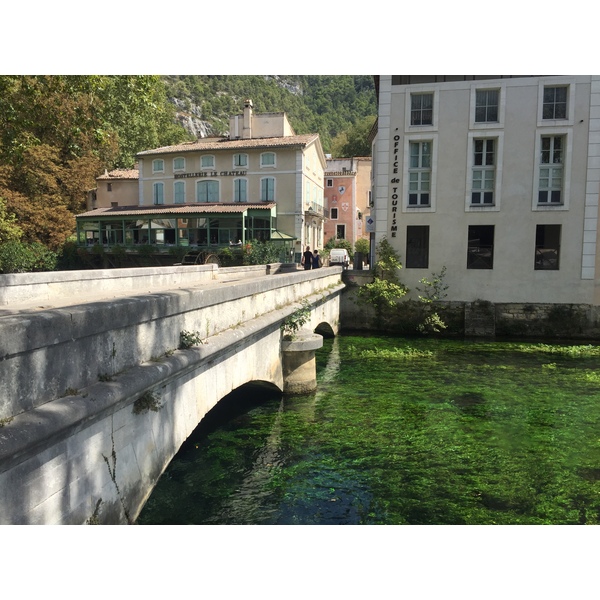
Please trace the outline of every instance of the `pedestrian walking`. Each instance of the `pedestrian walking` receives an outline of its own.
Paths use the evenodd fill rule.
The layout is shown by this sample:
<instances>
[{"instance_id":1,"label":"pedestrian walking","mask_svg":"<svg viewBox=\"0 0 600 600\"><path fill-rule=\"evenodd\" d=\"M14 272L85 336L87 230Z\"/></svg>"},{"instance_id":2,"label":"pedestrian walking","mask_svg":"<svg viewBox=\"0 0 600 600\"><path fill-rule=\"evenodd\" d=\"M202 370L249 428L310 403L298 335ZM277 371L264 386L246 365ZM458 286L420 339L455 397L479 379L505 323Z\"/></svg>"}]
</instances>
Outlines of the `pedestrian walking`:
<instances>
[{"instance_id":1,"label":"pedestrian walking","mask_svg":"<svg viewBox=\"0 0 600 600\"><path fill-rule=\"evenodd\" d=\"M306 246L306 249L302 256L301 263L304 266L304 270L310 270L312 267L313 259L313 255L311 251L310 250L310 246Z\"/></svg>"}]
</instances>

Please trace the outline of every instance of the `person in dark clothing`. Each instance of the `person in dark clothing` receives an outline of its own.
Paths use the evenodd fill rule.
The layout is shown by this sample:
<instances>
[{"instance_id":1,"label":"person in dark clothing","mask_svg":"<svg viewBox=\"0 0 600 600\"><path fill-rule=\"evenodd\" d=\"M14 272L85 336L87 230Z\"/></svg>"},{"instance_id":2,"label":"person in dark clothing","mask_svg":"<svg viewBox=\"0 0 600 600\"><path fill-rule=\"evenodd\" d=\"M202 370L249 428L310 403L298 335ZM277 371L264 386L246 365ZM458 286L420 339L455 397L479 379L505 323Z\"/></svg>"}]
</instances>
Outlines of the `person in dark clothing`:
<instances>
[{"instance_id":1,"label":"person in dark clothing","mask_svg":"<svg viewBox=\"0 0 600 600\"><path fill-rule=\"evenodd\" d=\"M304 267L304 270L309 270L312 268L313 256L309 246L306 246L306 249L302 256L301 263Z\"/></svg>"},{"instance_id":2,"label":"person in dark clothing","mask_svg":"<svg viewBox=\"0 0 600 600\"><path fill-rule=\"evenodd\" d=\"M322 261L321 257L318 253L318 249L315 249L313 254L312 267L314 269L320 268L322 265Z\"/></svg>"}]
</instances>

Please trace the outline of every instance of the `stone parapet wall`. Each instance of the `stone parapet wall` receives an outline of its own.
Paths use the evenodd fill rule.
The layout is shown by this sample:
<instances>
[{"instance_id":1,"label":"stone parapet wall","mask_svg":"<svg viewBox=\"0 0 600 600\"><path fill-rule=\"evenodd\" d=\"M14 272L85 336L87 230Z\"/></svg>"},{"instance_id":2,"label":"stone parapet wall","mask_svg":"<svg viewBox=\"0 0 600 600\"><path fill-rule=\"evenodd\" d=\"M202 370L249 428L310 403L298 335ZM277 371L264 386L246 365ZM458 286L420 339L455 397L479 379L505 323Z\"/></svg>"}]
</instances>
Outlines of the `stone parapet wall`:
<instances>
[{"instance_id":1,"label":"stone parapet wall","mask_svg":"<svg viewBox=\"0 0 600 600\"><path fill-rule=\"evenodd\" d=\"M85 303L44 310L26 310L4 315L0 320L0 419L12 416L73 393L103 378L107 378L150 360L156 360L179 347L181 331L192 332L203 340L279 308L290 305L316 293L327 293L336 286L341 287L341 267L314 271L299 271L281 275L244 278L240 281L215 281L156 292L152 291L93 302L89 297Z\"/></svg>"},{"instance_id":2,"label":"stone parapet wall","mask_svg":"<svg viewBox=\"0 0 600 600\"><path fill-rule=\"evenodd\" d=\"M216 264L192 266L153 267L118 269L106 269L50 272L7 274L0 275L0 305L8 306L22 302L43 303L66 299L74 300L79 297L86 298L94 294L105 296L112 294L123 294L155 289L210 282L216 279L218 271Z\"/></svg>"}]
</instances>

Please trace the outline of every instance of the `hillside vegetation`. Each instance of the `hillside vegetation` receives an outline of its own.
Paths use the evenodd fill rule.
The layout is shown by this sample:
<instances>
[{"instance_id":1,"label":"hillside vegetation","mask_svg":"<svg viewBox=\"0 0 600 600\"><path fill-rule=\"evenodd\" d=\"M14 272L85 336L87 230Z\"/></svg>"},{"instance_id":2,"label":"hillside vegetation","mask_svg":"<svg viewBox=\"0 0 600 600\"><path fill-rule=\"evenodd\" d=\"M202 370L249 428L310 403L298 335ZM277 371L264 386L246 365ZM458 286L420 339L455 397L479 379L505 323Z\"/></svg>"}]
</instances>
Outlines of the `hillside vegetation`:
<instances>
[{"instance_id":1,"label":"hillside vegetation","mask_svg":"<svg viewBox=\"0 0 600 600\"><path fill-rule=\"evenodd\" d=\"M325 152L334 153L337 144L343 143L343 135L351 137L353 130L367 122L370 129L376 114L376 100L373 76L236 76L232 75L218 76L197 76L164 76L168 96L176 101L179 113L206 122L205 132L214 135L222 135L228 132L229 116L241 113L244 101L251 98L256 112L285 112L297 134L319 133Z\"/></svg>"}]
</instances>

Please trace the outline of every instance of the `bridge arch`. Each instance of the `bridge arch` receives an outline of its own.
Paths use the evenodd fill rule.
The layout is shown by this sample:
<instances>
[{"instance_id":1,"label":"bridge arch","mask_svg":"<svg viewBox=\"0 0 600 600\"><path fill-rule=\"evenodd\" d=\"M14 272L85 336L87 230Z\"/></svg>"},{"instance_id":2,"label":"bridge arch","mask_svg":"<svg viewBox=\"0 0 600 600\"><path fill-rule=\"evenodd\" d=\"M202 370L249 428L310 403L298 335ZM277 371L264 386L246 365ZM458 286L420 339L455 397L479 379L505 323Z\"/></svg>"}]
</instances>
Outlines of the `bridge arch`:
<instances>
[{"instance_id":1,"label":"bridge arch","mask_svg":"<svg viewBox=\"0 0 600 600\"><path fill-rule=\"evenodd\" d=\"M305 301L312 307L308 329L338 333L342 269L331 268L204 284L87 303L0 319L0 337L6 341L6 353L0 363L0 419L8 420L0 437L0 524L78 524L97 518L102 523L133 522L167 464L205 415L233 390L255 382L283 391L281 323ZM182 331L198 333L200 340L194 347L179 348ZM37 375L41 364L51 380L42 380Z\"/></svg>"}]
</instances>

